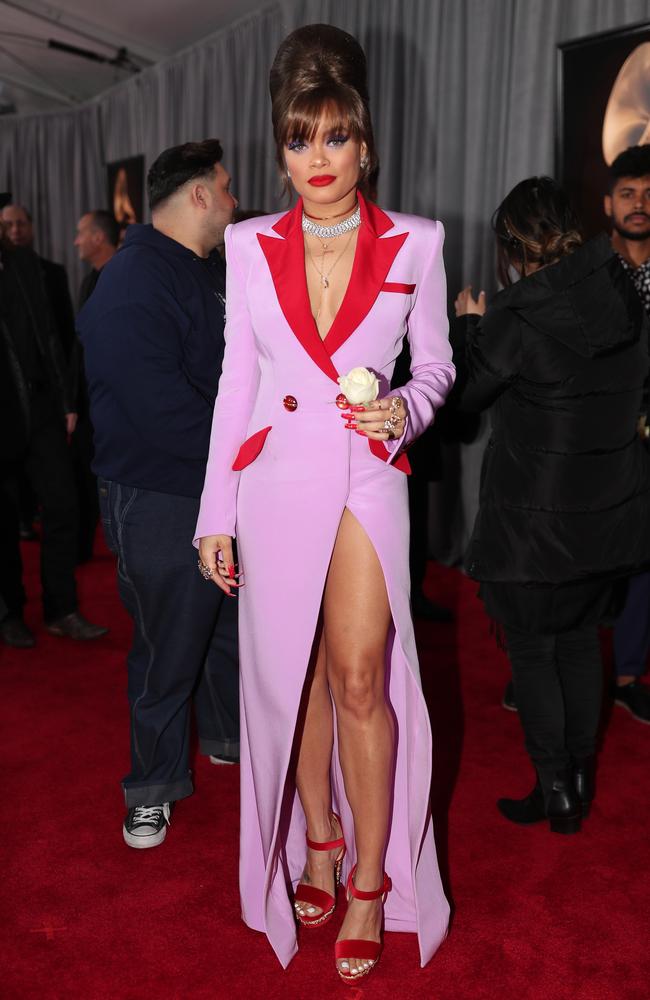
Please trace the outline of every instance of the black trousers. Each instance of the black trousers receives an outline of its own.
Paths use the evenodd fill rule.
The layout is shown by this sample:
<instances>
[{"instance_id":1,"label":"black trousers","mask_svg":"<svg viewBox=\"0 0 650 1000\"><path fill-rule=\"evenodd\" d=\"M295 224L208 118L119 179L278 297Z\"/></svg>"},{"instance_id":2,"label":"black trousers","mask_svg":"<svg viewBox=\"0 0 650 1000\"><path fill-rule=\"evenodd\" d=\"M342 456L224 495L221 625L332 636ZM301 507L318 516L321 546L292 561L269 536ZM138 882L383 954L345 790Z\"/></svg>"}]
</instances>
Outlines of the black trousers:
<instances>
[{"instance_id":1,"label":"black trousers","mask_svg":"<svg viewBox=\"0 0 650 1000\"><path fill-rule=\"evenodd\" d=\"M20 462L3 463L0 469L0 591L10 616L21 616L26 599L22 578L22 566L19 544L19 497L16 485L18 474L23 472L33 489L42 509L41 574L43 608L45 621L52 621L77 610L77 596L74 576L77 550L78 510L70 452L67 442L63 415L59 413L46 389L32 392L31 409L31 432L29 448Z\"/></svg>"},{"instance_id":2,"label":"black trousers","mask_svg":"<svg viewBox=\"0 0 650 1000\"><path fill-rule=\"evenodd\" d=\"M535 635L510 627L504 629L512 668L517 706L524 731L526 748L535 766L542 770L552 771L568 767L572 761L595 754L602 699L602 666L597 626L593 625L555 635Z\"/></svg>"},{"instance_id":3,"label":"black trousers","mask_svg":"<svg viewBox=\"0 0 650 1000\"><path fill-rule=\"evenodd\" d=\"M134 624L133 641L127 658L131 748L131 772L122 780L127 806L152 805L184 798L193 792L190 768L190 708L194 696L201 751L208 754L239 756L239 719L237 602L199 575L196 551L191 545L199 509L198 499L154 492L99 479L99 500L103 527L109 546L118 557L117 572L120 597Z\"/></svg>"}]
</instances>

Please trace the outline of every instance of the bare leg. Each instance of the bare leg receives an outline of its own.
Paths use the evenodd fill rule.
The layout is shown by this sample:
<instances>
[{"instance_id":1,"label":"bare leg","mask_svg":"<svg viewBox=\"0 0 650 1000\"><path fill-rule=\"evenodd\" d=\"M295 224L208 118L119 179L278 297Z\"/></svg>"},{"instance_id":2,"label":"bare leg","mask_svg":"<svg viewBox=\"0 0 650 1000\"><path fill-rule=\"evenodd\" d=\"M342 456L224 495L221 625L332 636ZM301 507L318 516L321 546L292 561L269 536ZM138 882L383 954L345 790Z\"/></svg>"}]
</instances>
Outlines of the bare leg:
<instances>
[{"instance_id":1,"label":"bare leg","mask_svg":"<svg viewBox=\"0 0 650 1000\"><path fill-rule=\"evenodd\" d=\"M315 667L311 677L297 763L296 779L297 789L306 819L308 836L315 841L326 842L339 838L342 833L337 823L332 821L330 770L333 742L333 715L331 697L326 677L324 641L320 638ZM306 864L301 881L332 894L334 885L333 868L340 849L329 852L312 851L308 848ZM321 908L307 903L296 903L296 911L313 918L322 912Z\"/></svg>"},{"instance_id":2,"label":"bare leg","mask_svg":"<svg viewBox=\"0 0 650 1000\"><path fill-rule=\"evenodd\" d=\"M323 607L327 678L336 707L340 758L347 798L353 814L357 852L356 887L371 892L381 886L389 820L394 751L393 719L385 698L385 648L391 616L382 568L371 542L356 518L346 509L342 517L326 583ZM351 899L338 939L359 938L378 942L380 938L382 907L380 900L367 901ZM357 974L373 963L350 956L349 973ZM338 963L348 973L345 961Z\"/></svg>"}]
</instances>

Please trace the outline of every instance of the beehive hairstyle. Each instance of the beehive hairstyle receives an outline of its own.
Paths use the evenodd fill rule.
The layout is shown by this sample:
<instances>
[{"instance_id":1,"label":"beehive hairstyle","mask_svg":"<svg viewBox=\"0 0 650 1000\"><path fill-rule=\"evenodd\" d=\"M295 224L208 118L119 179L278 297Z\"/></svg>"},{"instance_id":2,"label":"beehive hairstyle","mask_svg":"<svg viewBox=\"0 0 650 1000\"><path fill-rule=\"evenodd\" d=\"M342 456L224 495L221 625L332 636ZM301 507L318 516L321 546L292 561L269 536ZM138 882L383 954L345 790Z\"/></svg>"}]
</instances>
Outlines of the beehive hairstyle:
<instances>
[{"instance_id":1,"label":"beehive hairstyle","mask_svg":"<svg viewBox=\"0 0 650 1000\"><path fill-rule=\"evenodd\" d=\"M362 48L354 37L333 25L314 24L302 27L291 33L280 45L270 72L270 89L272 104L272 119L278 166L285 177L285 150L288 142L313 140L323 114L329 114L333 131L340 131L366 146L365 166L361 168L358 186L364 194L372 196L378 170L378 164L369 106L366 59Z\"/></svg>"}]
</instances>

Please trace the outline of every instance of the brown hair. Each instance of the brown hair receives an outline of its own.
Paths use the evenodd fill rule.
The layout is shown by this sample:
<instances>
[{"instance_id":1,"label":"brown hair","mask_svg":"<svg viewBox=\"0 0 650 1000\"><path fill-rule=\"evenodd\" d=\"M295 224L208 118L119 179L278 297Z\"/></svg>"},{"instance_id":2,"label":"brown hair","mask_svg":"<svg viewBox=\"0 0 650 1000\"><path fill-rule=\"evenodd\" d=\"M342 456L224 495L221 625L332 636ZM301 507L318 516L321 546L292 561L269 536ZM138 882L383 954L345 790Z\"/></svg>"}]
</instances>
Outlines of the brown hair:
<instances>
[{"instance_id":1,"label":"brown hair","mask_svg":"<svg viewBox=\"0 0 650 1000\"><path fill-rule=\"evenodd\" d=\"M366 146L365 166L361 168L358 185L362 192L372 197L379 167L370 115L365 53L355 38L337 27L325 24L315 24L302 27L291 33L280 45L270 72L270 90L272 102L272 119L278 165L283 175L286 169L284 153L287 143L296 140L310 141L316 133L323 113L328 112L331 116L333 130L341 130Z\"/></svg>"},{"instance_id":2,"label":"brown hair","mask_svg":"<svg viewBox=\"0 0 650 1000\"><path fill-rule=\"evenodd\" d=\"M508 271L509 265L517 265L524 277L530 265L542 267L556 263L563 257L571 253L584 242L577 218L563 189L551 177L530 177L516 185L495 212L492 223L497 239L497 271L500 282L506 287L512 283Z\"/></svg>"}]
</instances>

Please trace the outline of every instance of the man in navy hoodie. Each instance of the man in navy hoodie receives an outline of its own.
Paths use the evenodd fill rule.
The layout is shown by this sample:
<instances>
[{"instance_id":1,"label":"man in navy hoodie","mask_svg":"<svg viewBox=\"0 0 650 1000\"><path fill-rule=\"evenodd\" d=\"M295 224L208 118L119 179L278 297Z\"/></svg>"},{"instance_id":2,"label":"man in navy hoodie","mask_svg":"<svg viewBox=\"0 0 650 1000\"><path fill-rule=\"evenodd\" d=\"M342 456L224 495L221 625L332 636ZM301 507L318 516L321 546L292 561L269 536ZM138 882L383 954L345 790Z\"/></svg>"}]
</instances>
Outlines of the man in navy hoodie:
<instances>
[{"instance_id":1,"label":"man in navy hoodie","mask_svg":"<svg viewBox=\"0 0 650 1000\"><path fill-rule=\"evenodd\" d=\"M155 846L164 841L173 803L193 792L189 760L189 712L194 693L201 751L231 761L239 754L236 603L200 577L192 543L208 452L212 413L224 351L225 266L217 251L236 206L217 139L179 145L163 152L148 171L147 186L153 224L129 226L123 246L103 268L97 287L78 317L88 380L102 521L108 542L118 558L118 583L121 600L134 621L133 643L128 656L128 691L131 721L131 771L123 781L127 810L123 832L126 843L139 849Z\"/></svg>"}]
</instances>

